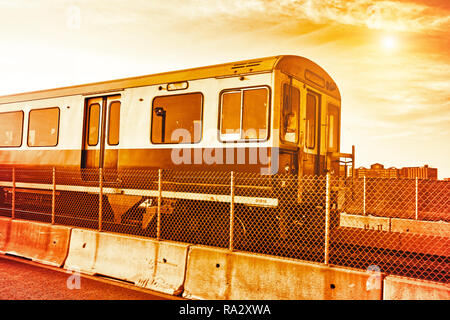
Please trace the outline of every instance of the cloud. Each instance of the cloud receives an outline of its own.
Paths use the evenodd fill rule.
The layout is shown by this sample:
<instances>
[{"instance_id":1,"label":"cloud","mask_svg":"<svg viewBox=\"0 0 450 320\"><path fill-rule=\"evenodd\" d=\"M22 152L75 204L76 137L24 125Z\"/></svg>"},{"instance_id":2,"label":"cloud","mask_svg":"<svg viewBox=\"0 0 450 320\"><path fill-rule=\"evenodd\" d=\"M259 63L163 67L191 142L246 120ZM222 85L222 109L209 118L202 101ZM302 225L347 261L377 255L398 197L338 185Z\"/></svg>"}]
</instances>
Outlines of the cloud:
<instances>
[{"instance_id":1,"label":"cloud","mask_svg":"<svg viewBox=\"0 0 450 320\"><path fill-rule=\"evenodd\" d=\"M343 0L324 0L320 1L306 0L284 0L278 1L268 0L258 0L244 1L238 0L224 1L199 0L178 2L177 9L192 18L218 16L232 16L243 18L256 15L260 19L272 19L278 16L280 24L286 18L299 20L308 20L317 24L343 24L357 26L364 26L368 28L391 31L412 31L419 32L436 30L446 30L450 25L450 17L445 10L422 3L390 1L355 0L351 1Z\"/></svg>"},{"instance_id":2,"label":"cloud","mask_svg":"<svg viewBox=\"0 0 450 320\"><path fill-rule=\"evenodd\" d=\"M79 0L58 1L54 0L43 0L38 2L21 0L12 1L8 0L0 0L0 8L58 8L78 5L86 16L94 15L98 18L94 21L99 24L144 23L156 18L157 21L171 19L173 23L177 23L177 18L194 21L200 19L212 20L219 19L247 19L269 21L282 24L287 19L295 21L307 20L316 24L330 24L362 26L372 29L395 31L421 32L426 31L446 31L450 26L449 6L446 6L444 1L401 1L383 0L379 1L367 0L240 0L189 0L155 1L135 0L126 2L115 0L99 0L95 1Z\"/></svg>"}]
</instances>

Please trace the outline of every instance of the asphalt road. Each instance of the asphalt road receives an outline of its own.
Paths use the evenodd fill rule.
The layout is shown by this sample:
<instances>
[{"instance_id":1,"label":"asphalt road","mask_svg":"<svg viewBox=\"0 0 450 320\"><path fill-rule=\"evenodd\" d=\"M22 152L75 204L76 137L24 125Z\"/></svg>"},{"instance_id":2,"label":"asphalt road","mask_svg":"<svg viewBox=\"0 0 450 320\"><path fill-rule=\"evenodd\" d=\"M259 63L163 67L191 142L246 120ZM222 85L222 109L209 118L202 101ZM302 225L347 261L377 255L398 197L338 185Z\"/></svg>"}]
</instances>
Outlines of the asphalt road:
<instances>
[{"instance_id":1,"label":"asphalt road","mask_svg":"<svg viewBox=\"0 0 450 320\"><path fill-rule=\"evenodd\" d=\"M48 266L44 266L34 262L0 254L0 300L173 300L179 298L136 287L130 284L104 278L82 275L59 268Z\"/></svg>"}]
</instances>

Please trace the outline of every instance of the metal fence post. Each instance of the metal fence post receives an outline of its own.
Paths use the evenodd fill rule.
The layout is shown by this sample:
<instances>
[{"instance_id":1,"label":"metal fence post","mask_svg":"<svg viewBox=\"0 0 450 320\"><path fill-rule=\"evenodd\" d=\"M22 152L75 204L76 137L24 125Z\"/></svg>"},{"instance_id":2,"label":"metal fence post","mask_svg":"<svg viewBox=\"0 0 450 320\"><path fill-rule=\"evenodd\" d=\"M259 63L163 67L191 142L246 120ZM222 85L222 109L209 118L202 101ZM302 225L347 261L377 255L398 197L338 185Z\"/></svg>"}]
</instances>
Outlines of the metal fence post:
<instances>
[{"instance_id":1,"label":"metal fence post","mask_svg":"<svg viewBox=\"0 0 450 320\"><path fill-rule=\"evenodd\" d=\"M56 188L56 171L55 167L53 167L52 174L52 218L51 223L54 224L55 224L55 206Z\"/></svg>"},{"instance_id":2,"label":"metal fence post","mask_svg":"<svg viewBox=\"0 0 450 320\"><path fill-rule=\"evenodd\" d=\"M13 168L12 171L12 199L11 218L14 219L15 217L15 205L16 187L16 175L15 168Z\"/></svg>"},{"instance_id":3,"label":"metal fence post","mask_svg":"<svg viewBox=\"0 0 450 320\"><path fill-rule=\"evenodd\" d=\"M158 199L157 206L158 204L157 211L157 240L160 240L161 234L161 213L162 193L162 169L158 169Z\"/></svg>"},{"instance_id":4,"label":"metal fence post","mask_svg":"<svg viewBox=\"0 0 450 320\"><path fill-rule=\"evenodd\" d=\"M99 168L99 225L98 227L100 232L102 229L102 218L103 212L102 208L103 190L103 183L102 172L102 168Z\"/></svg>"},{"instance_id":5,"label":"metal fence post","mask_svg":"<svg viewBox=\"0 0 450 320\"><path fill-rule=\"evenodd\" d=\"M355 172L355 145L352 145L352 179L354 182Z\"/></svg>"},{"instance_id":6,"label":"metal fence post","mask_svg":"<svg viewBox=\"0 0 450 320\"><path fill-rule=\"evenodd\" d=\"M327 264L329 263L329 242L330 222L330 173L328 172L326 176L326 194L325 215L325 240L324 247L325 245L324 259L324 263Z\"/></svg>"},{"instance_id":7,"label":"metal fence post","mask_svg":"<svg viewBox=\"0 0 450 320\"><path fill-rule=\"evenodd\" d=\"M233 252L234 247L233 245L234 225L234 177L234 173L235 172L231 171L230 180L230 219L229 246L229 250Z\"/></svg>"},{"instance_id":8,"label":"metal fence post","mask_svg":"<svg viewBox=\"0 0 450 320\"><path fill-rule=\"evenodd\" d=\"M416 177L415 180L415 220L418 220L418 177Z\"/></svg>"},{"instance_id":9,"label":"metal fence post","mask_svg":"<svg viewBox=\"0 0 450 320\"><path fill-rule=\"evenodd\" d=\"M366 176L364 176L363 179L363 213L365 217L366 214Z\"/></svg>"}]
</instances>

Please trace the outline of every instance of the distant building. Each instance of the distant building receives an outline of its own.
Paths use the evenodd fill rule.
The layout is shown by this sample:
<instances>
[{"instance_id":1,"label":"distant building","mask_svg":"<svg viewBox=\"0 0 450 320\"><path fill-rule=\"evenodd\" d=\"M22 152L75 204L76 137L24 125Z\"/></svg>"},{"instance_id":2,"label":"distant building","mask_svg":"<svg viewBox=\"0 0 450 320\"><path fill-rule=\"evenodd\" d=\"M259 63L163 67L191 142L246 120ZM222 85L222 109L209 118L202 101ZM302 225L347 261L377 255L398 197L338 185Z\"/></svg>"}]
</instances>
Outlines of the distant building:
<instances>
[{"instance_id":1,"label":"distant building","mask_svg":"<svg viewBox=\"0 0 450 320\"><path fill-rule=\"evenodd\" d=\"M403 178L416 179L414 178L423 179L437 180L438 175L437 172L437 168L431 168L427 166L429 165L425 165L422 167L405 167L400 169L400 176Z\"/></svg>"},{"instance_id":2,"label":"distant building","mask_svg":"<svg viewBox=\"0 0 450 320\"><path fill-rule=\"evenodd\" d=\"M372 178L409 179L426 179L437 180L437 168L431 168L426 165L422 167L404 167L399 169L394 167L384 168L384 165L377 163L372 164L370 168L366 168L362 167L355 169L355 177L359 178L363 178L364 176L368 178Z\"/></svg>"},{"instance_id":3,"label":"distant building","mask_svg":"<svg viewBox=\"0 0 450 320\"><path fill-rule=\"evenodd\" d=\"M355 172L355 177L360 178L366 177L375 178L390 178L395 179L399 178L399 169L393 167L389 168L384 168L384 165L377 163L371 165L370 169L362 167L356 169Z\"/></svg>"}]
</instances>

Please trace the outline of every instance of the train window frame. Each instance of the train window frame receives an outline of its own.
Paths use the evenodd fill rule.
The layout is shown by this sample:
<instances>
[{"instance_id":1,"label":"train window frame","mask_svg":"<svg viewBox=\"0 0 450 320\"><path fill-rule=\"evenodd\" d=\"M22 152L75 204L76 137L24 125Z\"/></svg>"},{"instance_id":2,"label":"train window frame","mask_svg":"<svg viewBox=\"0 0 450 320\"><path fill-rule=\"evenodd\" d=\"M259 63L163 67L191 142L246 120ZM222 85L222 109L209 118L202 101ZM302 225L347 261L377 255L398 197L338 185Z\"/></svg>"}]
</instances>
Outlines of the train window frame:
<instances>
[{"instance_id":1,"label":"train window frame","mask_svg":"<svg viewBox=\"0 0 450 320\"><path fill-rule=\"evenodd\" d=\"M280 114L280 139L283 143L297 145L299 142L300 131L301 105L302 100L301 93L302 95L300 88L299 88L295 86L290 82L283 82L282 85L281 103ZM298 97L297 122L297 126L295 134L295 141L291 141L284 139L284 135L283 134L285 129L284 122L284 110L285 110L284 106L285 100L284 101L285 95L284 96L285 91L285 86L289 86L293 88L298 91Z\"/></svg>"},{"instance_id":2,"label":"train window frame","mask_svg":"<svg viewBox=\"0 0 450 320\"><path fill-rule=\"evenodd\" d=\"M182 145L191 144L200 144L203 139L203 135L204 113L204 97L203 93L199 91L194 92L176 93L173 94L161 95L153 97L150 107L150 143L154 145L173 145L184 144ZM193 140L189 142L153 142L153 130L154 108L154 103L156 99L164 97L184 96L188 95L192 95L194 94L200 94L201 98L201 102L200 109L201 107L200 116L200 134L198 140L196 141Z\"/></svg>"},{"instance_id":3,"label":"train window frame","mask_svg":"<svg viewBox=\"0 0 450 320\"><path fill-rule=\"evenodd\" d=\"M340 140L340 113L340 109L336 104L332 103L328 103L327 106L327 115L328 127L327 146L329 151L333 151L337 152L339 148ZM332 128L334 129L333 135L336 134L335 142L335 146L331 148L330 145L330 132L331 134L330 125L330 118L331 114L330 110L334 108L336 112L335 114L337 118L335 121L336 125L336 128Z\"/></svg>"},{"instance_id":4,"label":"train window frame","mask_svg":"<svg viewBox=\"0 0 450 320\"><path fill-rule=\"evenodd\" d=\"M107 123L108 127L108 135L107 139L108 145L113 146L115 146L119 144L120 142L120 122L121 108L122 104L120 100L113 100L109 103L108 108L108 119ZM114 103L118 103L119 105L118 115L117 126L117 142L113 143L111 143L111 107Z\"/></svg>"},{"instance_id":5,"label":"train window frame","mask_svg":"<svg viewBox=\"0 0 450 320\"><path fill-rule=\"evenodd\" d=\"M312 150L316 148L317 132L317 116L318 106L317 95L314 94L308 91L306 94L306 98L305 104L306 102L305 109L305 145L308 149ZM307 123L308 119L307 114L308 116L308 96L309 96L313 97L315 102L314 105L314 113L313 111L314 118L313 116L314 122L314 129L312 141L312 145L309 145L308 132L308 128Z\"/></svg>"},{"instance_id":6,"label":"train window frame","mask_svg":"<svg viewBox=\"0 0 450 320\"><path fill-rule=\"evenodd\" d=\"M60 127L61 109L57 106L55 107L30 109L28 113L28 118L27 139L27 146L32 148L39 147L56 147L59 143L59 131ZM30 145L30 133L31 113L34 111L52 110L53 109L57 109L58 111L58 115L56 131L56 140L55 144L51 145Z\"/></svg>"},{"instance_id":7,"label":"train window frame","mask_svg":"<svg viewBox=\"0 0 450 320\"><path fill-rule=\"evenodd\" d=\"M238 142L264 142L270 140L271 130L271 115L272 93L270 85L258 85L256 86L240 87L223 89L219 93L219 97L218 120L218 140L223 143ZM267 107L266 120L267 118L266 127L266 137L262 138L242 138L243 128L243 103L244 95L245 94L241 93L240 119L240 127L239 138L233 139L231 136L230 139L223 139L226 134L222 134L222 114L223 94L230 92L242 92L246 90L255 90L258 89L267 89Z\"/></svg>"},{"instance_id":8,"label":"train window frame","mask_svg":"<svg viewBox=\"0 0 450 320\"><path fill-rule=\"evenodd\" d=\"M100 138L100 134L101 130L100 125L101 127L101 119L102 107L100 103L96 102L95 103L89 104L87 110L87 120L86 124L88 128L86 138L86 142L88 146L93 147L97 146L99 142ZM98 115L96 143L95 144L91 144L90 138L91 128L91 107L94 105L98 105Z\"/></svg>"},{"instance_id":9,"label":"train window frame","mask_svg":"<svg viewBox=\"0 0 450 320\"><path fill-rule=\"evenodd\" d=\"M17 111L13 111L1 112L0 115L5 114L13 113L17 113L22 115L20 133L20 144L18 145L4 145L6 146L0 145L0 148L18 148L22 147L23 143L24 126L24 122L25 114L23 110L15 110Z\"/></svg>"}]
</instances>

